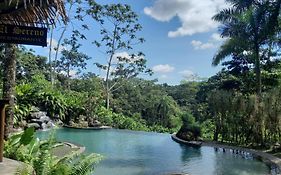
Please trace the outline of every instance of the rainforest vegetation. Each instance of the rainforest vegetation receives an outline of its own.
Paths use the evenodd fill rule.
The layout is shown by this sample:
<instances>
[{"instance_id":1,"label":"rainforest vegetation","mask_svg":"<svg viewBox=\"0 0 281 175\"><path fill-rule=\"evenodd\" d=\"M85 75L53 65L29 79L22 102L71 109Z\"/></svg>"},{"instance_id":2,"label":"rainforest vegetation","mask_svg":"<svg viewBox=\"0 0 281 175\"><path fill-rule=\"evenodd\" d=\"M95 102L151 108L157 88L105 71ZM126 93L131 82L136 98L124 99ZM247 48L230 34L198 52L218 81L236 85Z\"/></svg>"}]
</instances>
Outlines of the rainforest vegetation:
<instances>
[{"instance_id":1,"label":"rainforest vegetation","mask_svg":"<svg viewBox=\"0 0 281 175\"><path fill-rule=\"evenodd\" d=\"M280 1L245 1L229 0L231 7L220 12L213 18L221 24L220 31L225 40L210 64L217 65L222 63L223 69L205 81L183 81L178 85L159 84L156 80L147 80L140 78L140 74L151 75L152 71L146 66L146 60L143 52L137 52L126 57L114 55L119 51L126 50L133 50L133 46L146 41L138 35L142 28L138 21L138 17L129 6L120 4L100 5L90 0L85 8L79 6L80 1L69 1L66 6L77 13L67 14L72 17L70 22L78 24L85 30L89 30L93 27L100 27L100 38L93 41L88 41L82 30L75 29L69 24L65 25L55 48L56 56L47 58L23 46L16 47L16 63L15 72L16 77L14 114L9 114L9 125L13 127L23 127L24 121L30 114L31 109L35 106L46 112L52 118L59 116L60 120L66 125L75 124L79 125L81 118L85 120L95 119L106 125L122 129L176 133L182 138L194 140L199 138L224 142L247 146L269 146L281 141L281 92L280 83L281 79L280 46ZM88 42L105 53L107 59L105 63L95 63L97 69L101 69L105 74L105 78L83 69L91 58L80 50L82 44ZM5 57L7 50L4 44L0 46L0 62L1 70L5 70L9 62ZM5 84L8 75L2 71L0 81ZM84 23L84 18L92 18L94 26ZM76 76L70 76L73 70L77 71ZM65 35L65 31L70 31L70 36ZM6 90L4 85L3 97Z\"/></svg>"}]
</instances>

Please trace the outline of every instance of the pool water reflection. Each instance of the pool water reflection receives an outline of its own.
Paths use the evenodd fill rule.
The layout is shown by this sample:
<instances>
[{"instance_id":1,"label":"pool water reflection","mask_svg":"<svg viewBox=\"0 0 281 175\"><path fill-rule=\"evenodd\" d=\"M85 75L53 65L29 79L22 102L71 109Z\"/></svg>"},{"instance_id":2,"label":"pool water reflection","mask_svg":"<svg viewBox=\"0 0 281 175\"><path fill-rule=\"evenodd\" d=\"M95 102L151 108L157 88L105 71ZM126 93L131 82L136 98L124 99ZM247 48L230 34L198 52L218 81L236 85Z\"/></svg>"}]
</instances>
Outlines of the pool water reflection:
<instances>
[{"instance_id":1,"label":"pool water reflection","mask_svg":"<svg viewBox=\"0 0 281 175\"><path fill-rule=\"evenodd\" d=\"M171 138L169 134L163 134L147 132L139 132L124 130L109 129L107 130L83 130L62 128L64 129L58 129L56 133L58 140L63 141L67 141L86 146L86 152L92 152L101 154L104 156L104 160L96 167L95 175L162 175L178 172L187 173L191 175L260 175L269 174L270 170L264 163L254 159L252 160L242 158L240 155L223 153L215 151L215 149L211 147L194 148L174 142ZM38 132L38 137L47 137L49 133L45 131L43 132Z\"/></svg>"}]
</instances>

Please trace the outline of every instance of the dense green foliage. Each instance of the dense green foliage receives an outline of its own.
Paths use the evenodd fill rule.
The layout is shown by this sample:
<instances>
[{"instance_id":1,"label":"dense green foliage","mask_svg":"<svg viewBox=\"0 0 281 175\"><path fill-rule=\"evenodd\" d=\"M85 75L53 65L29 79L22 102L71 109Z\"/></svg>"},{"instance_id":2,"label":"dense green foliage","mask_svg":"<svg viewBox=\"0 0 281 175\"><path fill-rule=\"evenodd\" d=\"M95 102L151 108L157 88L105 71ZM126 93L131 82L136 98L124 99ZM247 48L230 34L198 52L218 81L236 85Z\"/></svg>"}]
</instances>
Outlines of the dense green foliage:
<instances>
[{"instance_id":1,"label":"dense green foliage","mask_svg":"<svg viewBox=\"0 0 281 175\"><path fill-rule=\"evenodd\" d=\"M214 138L216 140L220 137L222 141L228 141L243 144L262 143L273 144L277 142L281 139L280 136L281 123L280 112L280 90L276 89L264 94L260 100L256 95L244 95L240 93L219 90L212 93L209 98L209 103L215 125Z\"/></svg>"},{"instance_id":2,"label":"dense green foliage","mask_svg":"<svg viewBox=\"0 0 281 175\"><path fill-rule=\"evenodd\" d=\"M28 50L21 46L18 50L17 74L16 101L14 123L15 127L19 126L24 127L25 121L29 119L31 112L35 106L45 112L52 118L59 118L67 125L74 122L78 127L81 117L87 121L94 120L98 120L104 125L108 125L116 128L138 130L165 132L176 132L180 127L182 122L181 117L182 109L187 110L189 109L180 106L187 106L184 104L178 104L170 94L171 88L156 84L156 82L133 78L127 81L122 81L120 87L113 92L111 101L112 101L111 109L104 108L106 105L106 91L103 87L104 80L93 74L89 73L80 74L80 76L72 77L63 73L57 73L57 79L52 86L47 70L49 66L46 62L46 58L34 54L32 50Z\"/></svg>"},{"instance_id":3,"label":"dense green foliage","mask_svg":"<svg viewBox=\"0 0 281 175\"><path fill-rule=\"evenodd\" d=\"M14 123L20 127L29 116L33 106L37 107L46 112L52 118L59 118L67 125L87 127L91 121L99 121L103 125L108 125L115 128L147 131L168 132L175 132L179 130L178 136L188 140L209 139L248 146L257 146L272 145L281 140L280 89L281 72L280 65L280 0L276 1L265 0L261 1L251 1L229 0L230 8L222 10L213 19L221 23L220 31L225 40L213 59L213 65L219 65L224 59L228 60L222 63L223 69L215 75L205 81L193 82L184 81L179 85L172 86L138 78L139 73L151 73L141 52L124 57L116 55L117 51L121 52L132 49L132 41L143 42L144 40L136 35L141 29L137 16L128 5L117 4L109 5L99 5L92 1L87 2L90 7L77 8L76 19L83 21L84 17L78 14L82 12L102 28L100 32L101 36L92 43L105 52L107 62L95 64L106 72L105 79L92 73L85 73L80 71L87 65L88 56L80 51L81 39L85 40L86 36L74 29L69 39L64 40L65 47L61 53L61 57L52 64L52 62L46 63L45 57L35 55L32 51L22 48L17 48L17 71L16 102ZM51 81L48 70L53 67L55 80ZM70 71L76 71L76 76L70 76ZM0 46L0 59L4 52ZM84 29L90 27L84 25ZM2 58L0 62L3 68ZM4 75L1 74L1 82Z\"/></svg>"},{"instance_id":4,"label":"dense green foliage","mask_svg":"<svg viewBox=\"0 0 281 175\"><path fill-rule=\"evenodd\" d=\"M32 171L34 171L38 175L55 175L59 174L64 175L91 175L94 169L94 164L101 160L101 156L93 154L87 155L88 156L78 154L78 152L71 152L62 158L52 154L52 149L59 146L55 141L53 135L49 137L49 139L45 141L41 141L37 138L35 136L34 128L29 128L22 133L16 134L10 137L8 141L5 144L4 156L10 158L24 162L29 165L20 169L19 169L17 174L26 175L33 174Z\"/></svg>"}]
</instances>

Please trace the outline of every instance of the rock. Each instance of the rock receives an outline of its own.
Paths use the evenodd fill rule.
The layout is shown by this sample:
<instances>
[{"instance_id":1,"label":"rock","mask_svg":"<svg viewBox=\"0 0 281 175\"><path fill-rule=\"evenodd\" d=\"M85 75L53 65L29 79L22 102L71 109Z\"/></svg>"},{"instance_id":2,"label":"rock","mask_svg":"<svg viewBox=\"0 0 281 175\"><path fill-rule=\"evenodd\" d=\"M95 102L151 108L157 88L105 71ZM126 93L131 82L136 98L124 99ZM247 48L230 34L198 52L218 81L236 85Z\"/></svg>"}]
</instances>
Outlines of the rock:
<instances>
[{"instance_id":1,"label":"rock","mask_svg":"<svg viewBox=\"0 0 281 175\"><path fill-rule=\"evenodd\" d=\"M51 119L47 116L41 116L39 120L40 120L45 123L49 122Z\"/></svg>"},{"instance_id":2,"label":"rock","mask_svg":"<svg viewBox=\"0 0 281 175\"><path fill-rule=\"evenodd\" d=\"M40 125L44 122L39 119L31 119L31 123L38 123Z\"/></svg>"},{"instance_id":3,"label":"rock","mask_svg":"<svg viewBox=\"0 0 281 175\"><path fill-rule=\"evenodd\" d=\"M65 124L60 120L56 120L55 123L55 125L62 126Z\"/></svg>"},{"instance_id":4,"label":"rock","mask_svg":"<svg viewBox=\"0 0 281 175\"><path fill-rule=\"evenodd\" d=\"M30 117L29 121L28 119L29 124L27 124L27 127L35 127L35 129L45 129L52 128L54 125L50 117L48 117L46 112L41 111L40 112L38 108L34 107L33 106L33 111L35 112L31 112Z\"/></svg>"},{"instance_id":5,"label":"rock","mask_svg":"<svg viewBox=\"0 0 281 175\"><path fill-rule=\"evenodd\" d=\"M86 117L87 116L81 115L79 115L79 121L85 121Z\"/></svg>"},{"instance_id":6,"label":"rock","mask_svg":"<svg viewBox=\"0 0 281 175\"><path fill-rule=\"evenodd\" d=\"M94 120L94 123L96 124L100 124L102 123L97 120Z\"/></svg>"},{"instance_id":7,"label":"rock","mask_svg":"<svg viewBox=\"0 0 281 175\"><path fill-rule=\"evenodd\" d=\"M273 147L273 149L277 151L281 150L281 146L280 143L275 143Z\"/></svg>"},{"instance_id":8,"label":"rock","mask_svg":"<svg viewBox=\"0 0 281 175\"><path fill-rule=\"evenodd\" d=\"M90 119L89 119L88 123L89 127L98 127L102 126L101 122L97 121L99 120L95 120L92 118Z\"/></svg>"},{"instance_id":9,"label":"rock","mask_svg":"<svg viewBox=\"0 0 281 175\"><path fill-rule=\"evenodd\" d=\"M53 118L55 120L59 120L60 118L61 117L57 114L55 114Z\"/></svg>"},{"instance_id":10,"label":"rock","mask_svg":"<svg viewBox=\"0 0 281 175\"><path fill-rule=\"evenodd\" d=\"M83 121L79 122L80 127L82 127L87 128L88 126L88 122L86 121Z\"/></svg>"},{"instance_id":11,"label":"rock","mask_svg":"<svg viewBox=\"0 0 281 175\"><path fill-rule=\"evenodd\" d=\"M23 131L23 128L15 128L14 127L13 132L19 132Z\"/></svg>"},{"instance_id":12,"label":"rock","mask_svg":"<svg viewBox=\"0 0 281 175\"><path fill-rule=\"evenodd\" d=\"M199 141L203 142L205 140L203 138L199 137L198 137L197 141Z\"/></svg>"},{"instance_id":13,"label":"rock","mask_svg":"<svg viewBox=\"0 0 281 175\"><path fill-rule=\"evenodd\" d=\"M46 123L42 123L41 128L42 129L44 130L48 128Z\"/></svg>"},{"instance_id":14,"label":"rock","mask_svg":"<svg viewBox=\"0 0 281 175\"><path fill-rule=\"evenodd\" d=\"M37 123L28 123L27 126L28 128L33 127L36 129L36 130L41 128L39 124Z\"/></svg>"},{"instance_id":15,"label":"rock","mask_svg":"<svg viewBox=\"0 0 281 175\"><path fill-rule=\"evenodd\" d=\"M56 125L51 121L49 121L47 124L47 128L52 128Z\"/></svg>"},{"instance_id":16,"label":"rock","mask_svg":"<svg viewBox=\"0 0 281 175\"><path fill-rule=\"evenodd\" d=\"M70 126L75 126L76 124L71 120L69 123Z\"/></svg>"},{"instance_id":17,"label":"rock","mask_svg":"<svg viewBox=\"0 0 281 175\"><path fill-rule=\"evenodd\" d=\"M40 117L46 116L46 112L38 111L40 112L32 112L31 114L31 118L40 119Z\"/></svg>"},{"instance_id":18,"label":"rock","mask_svg":"<svg viewBox=\"0 0 281 175\"><path fill-rule=\"evenodd\" d=\"M24 120L22 120L19 125L21 128L25 128L27 126L27 122Z\"/></svg>"},{"instance_id":19,"label":"rock","mask_svg":"<svg viewBox=\"0 0 281 175\"><path fill-rule=\"evenodd\" d=\"M37 107L33 106L31 108L31 112L39 112L41 110Z\"/></svg>"}]
</instances>

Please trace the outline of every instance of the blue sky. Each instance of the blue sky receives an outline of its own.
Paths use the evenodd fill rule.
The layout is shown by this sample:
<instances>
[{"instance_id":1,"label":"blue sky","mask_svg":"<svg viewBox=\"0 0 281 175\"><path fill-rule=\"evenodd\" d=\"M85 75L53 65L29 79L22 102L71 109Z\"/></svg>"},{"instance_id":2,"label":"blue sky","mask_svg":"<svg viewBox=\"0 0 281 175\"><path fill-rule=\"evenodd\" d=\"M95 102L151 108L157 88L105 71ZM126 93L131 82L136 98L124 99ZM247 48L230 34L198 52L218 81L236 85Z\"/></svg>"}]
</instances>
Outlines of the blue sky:
<instances>
[{"instance_id":1,"label":"blue sky","mask_svg":"<svg viewBox=\"0 0 281 175\"><path fill-rule=\"evenodd\" d=\"M133 10L139 15L140 23L144 29L138 34L146 39L146 43L137 46L129 53L140 51L145 53L148 67L153 68L154 75L150 77L146 76L145 79L158 79L160 83L179 84L181 80L192 80L201 77L207 78L213 75L221 69L221 66L213 67L211 64L212 58L223 41L218 34L218 25L210 18L221 9L226 7L224 0L205 0L201 1L195 0L106 0L96 0L100 3L126 3L132 6ZM94 25L91 21L86 21L90 26L92 30L85 32L89 41L85 41L81 50L93 58L88 63L86 71L100 73L93 64L95 62L101 62L106 60L106 56L102 54L96 49L94 45L90 44L98 35L98 27ZM48 56L47 48L31 47L39 54ZM59 29L56 29L55 39L58 38Z\"/></svg>"}]
</instances>

